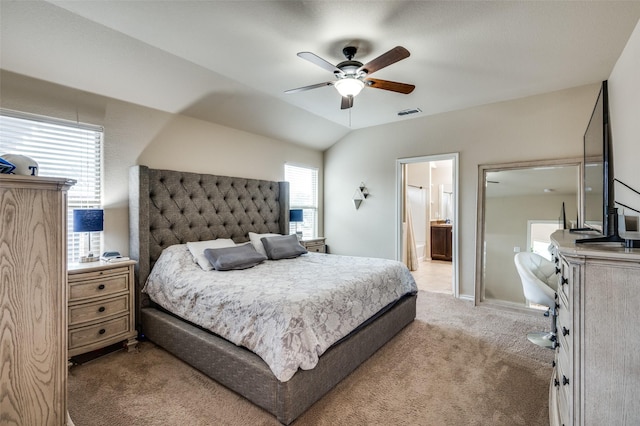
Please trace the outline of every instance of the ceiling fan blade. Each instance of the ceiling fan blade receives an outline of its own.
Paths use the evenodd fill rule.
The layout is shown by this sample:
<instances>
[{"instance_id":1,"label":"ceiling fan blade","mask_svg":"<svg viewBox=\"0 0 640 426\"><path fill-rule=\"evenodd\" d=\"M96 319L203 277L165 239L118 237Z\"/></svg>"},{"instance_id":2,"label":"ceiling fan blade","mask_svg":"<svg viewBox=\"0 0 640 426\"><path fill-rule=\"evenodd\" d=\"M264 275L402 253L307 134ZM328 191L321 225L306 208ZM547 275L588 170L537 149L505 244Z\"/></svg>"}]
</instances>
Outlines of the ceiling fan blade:
<instances>
[{"instance_id":1,"label":"ceiling fan blade","mask_svg":"<svg viewBox=\"0 0 640 426\"><path fill-rule=\"evenodd\" d=\"M320 83L306 86L292 89L290 89L284 92L285 93L287 94L296 93L326 86L333 85L333 82L322 82L324 83Z\"/></svg>"},{"instance_id":2,"label":"ceiling fan blade","mask_svg":"<svg viewBox=\"0 0 640 426\"><path fill-rule=\"evenodd\" d=\"M365 82L369 87L391 91L405 94L409 94L415 89L415 85L385 80L370 78L366 78Z\"/></svg>"},{"instance_id":3,"label":"ceiling fan blade","mask_svg":"<svg viewBox=\"0 0 640 426\"><path fill-rule=\"evenodd\" d=\"M353 96L343 96L341 102L341 108L342 110L352 108L353 106Z\"/></svg>"},{"instance_id":4,"label":"ceiling fan blade","mask_svg":"<svg viewBox=\"0 0 640 426\"><path fill-rule=\"evenodd\" d=\"M410 54L408 50L401 46L396 46L396 47L381 55L367 63L361 66L357 71L364 71L368 74L371 74L383 68L410 56Z\"/></svg>"},{"instance_id":5,"label":"ceiling fan blade","mask_svg":"<svg viewBox=\"0 0 640 426\"><path fill-rule=\"evenodd\" d=\"M296 55L301 58L309 61L316 65L329 71L333 73L343 74L343 71L338 68L334 65L330 63L322 58L310 52L300 52Z\"/></svg>"}]
</instances>

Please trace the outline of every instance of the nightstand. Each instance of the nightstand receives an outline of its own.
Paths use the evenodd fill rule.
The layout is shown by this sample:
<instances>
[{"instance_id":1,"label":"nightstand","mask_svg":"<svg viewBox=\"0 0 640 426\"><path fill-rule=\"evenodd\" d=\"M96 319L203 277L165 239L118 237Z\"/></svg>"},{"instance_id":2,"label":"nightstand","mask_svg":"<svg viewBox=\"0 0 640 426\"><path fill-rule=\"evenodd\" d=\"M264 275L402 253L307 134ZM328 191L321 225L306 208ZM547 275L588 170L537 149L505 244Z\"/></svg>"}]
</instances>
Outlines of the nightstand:
<instances>
[{"instance_id":1,"label":"nightstand","mask_svg":"<svg viewBox=\"0 0 640 426\"><path fill-rule=\"evenodd\" d=\"M309 252L313 252L326 253L326 246L324 237L314 238L316 239L301 240L300 242Z\"/></svg>"},{"instance_id":2,"label":"nightstand","mask_svg":"<svg viewBox=\"0 0 640 426\"><path fill-rule=\"evenodd\" d=\"M137 333L134 320L134 269L135 261L128 260L119 262L110 263L101 261L87 263L69 264L68 271L69 298L68 303L68 356L70 357L106 347L125 340L128 351L135 349L137 344Z\"/></svg>"}]
</instances>

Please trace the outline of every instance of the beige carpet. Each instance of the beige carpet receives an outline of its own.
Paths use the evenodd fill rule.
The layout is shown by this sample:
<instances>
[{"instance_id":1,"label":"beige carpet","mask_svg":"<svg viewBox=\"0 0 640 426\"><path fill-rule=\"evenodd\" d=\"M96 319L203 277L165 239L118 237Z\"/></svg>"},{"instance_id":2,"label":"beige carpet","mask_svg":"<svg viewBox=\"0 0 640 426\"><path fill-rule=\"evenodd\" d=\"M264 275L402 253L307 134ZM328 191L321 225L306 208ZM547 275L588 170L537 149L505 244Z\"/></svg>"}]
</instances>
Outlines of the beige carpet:
<instances>
[{"instance_id":1,"label":"beige carpet","mask_svg":"<svg viewBox=\"0 0 640 426\"><path fill-rule=\"evenodd\" d=\"M526 340L526 331L544 328L548 322L547 318L501 312L488 308L476 308L470 303L437 293L420 292L418 300L418 318L293 423L303 425L548 425L548 389L553 351L540 349ZM138 353L116 352L72 368L69 375L69 411L76 426L110 425L279 425L274 417L206 377L151 343L143 342Z\"/></svg>"}]
</instances>

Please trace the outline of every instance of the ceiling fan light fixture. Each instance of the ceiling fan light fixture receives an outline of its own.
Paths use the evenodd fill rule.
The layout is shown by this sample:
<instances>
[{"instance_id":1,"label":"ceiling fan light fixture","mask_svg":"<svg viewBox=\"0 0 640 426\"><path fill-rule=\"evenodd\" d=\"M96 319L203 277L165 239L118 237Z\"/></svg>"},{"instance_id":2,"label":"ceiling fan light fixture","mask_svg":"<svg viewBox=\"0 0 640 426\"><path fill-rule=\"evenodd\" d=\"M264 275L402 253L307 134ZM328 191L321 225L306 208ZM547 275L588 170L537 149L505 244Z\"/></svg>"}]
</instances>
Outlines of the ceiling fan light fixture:
<instances>
[{"instance_id":1,"label":"ceiling fan light fixture","mask_svg":"<svg viewBox=\"0 0 640 426\"><path fill-rule=\"evenodd\" d=\"M364 82L361 80L354 77L345 77L335 82L335 86L340 95L344 97L353 97L357 96L364 87Z\"/></svg>"}]
</instances>

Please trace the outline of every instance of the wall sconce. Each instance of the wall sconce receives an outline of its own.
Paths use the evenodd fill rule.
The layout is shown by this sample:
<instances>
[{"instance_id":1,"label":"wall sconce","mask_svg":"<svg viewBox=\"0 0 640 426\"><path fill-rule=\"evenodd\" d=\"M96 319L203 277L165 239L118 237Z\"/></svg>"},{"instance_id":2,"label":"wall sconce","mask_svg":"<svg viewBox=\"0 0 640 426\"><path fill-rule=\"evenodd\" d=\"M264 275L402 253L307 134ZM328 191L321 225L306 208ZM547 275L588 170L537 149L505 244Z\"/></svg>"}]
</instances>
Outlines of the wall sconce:
<instances>
[{"instance_id":1,"label":"wall sconce","mask_svg":"<svg viewBox=\"0 0 640 426\"><path fill-rule=\"evenodd\" d=\"M303 239L302 238L302 232L298 230L298 223L302 222L304 221L303 216L303 209L291 209L290 212L289 218L290 222L295 223L296 223L296 234L299 240Z\"/></svg>"},{"instance_id":2,"label":"wall sconce","mask_svg":"<svg viewBox=\"0 0 640 426\"><path fill-rule=\"evenodd\" d=\"M87 262L98 261L100 257L94 255L91 251L91 245L90 238L91 232L99 232L103 231L103 209L75 209L73 212L73 232L88 232L88 249L89 253L85 256L80 258L80 262Z\"/></svg>"},{"instance_id":3,"label":"wall sconce","mask_svg":"<svg viewBox=\"0 0 640 426\"><path fill-rule=\"evenodd\" d=\"M354 193L353 200L356 210L359 208L363 200L367 198L369 194L368 190L363 182L361 182L361 183Z\"/></svg>"}]
</instances>

